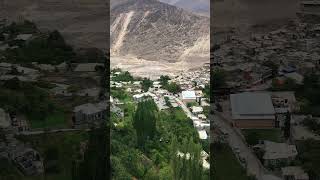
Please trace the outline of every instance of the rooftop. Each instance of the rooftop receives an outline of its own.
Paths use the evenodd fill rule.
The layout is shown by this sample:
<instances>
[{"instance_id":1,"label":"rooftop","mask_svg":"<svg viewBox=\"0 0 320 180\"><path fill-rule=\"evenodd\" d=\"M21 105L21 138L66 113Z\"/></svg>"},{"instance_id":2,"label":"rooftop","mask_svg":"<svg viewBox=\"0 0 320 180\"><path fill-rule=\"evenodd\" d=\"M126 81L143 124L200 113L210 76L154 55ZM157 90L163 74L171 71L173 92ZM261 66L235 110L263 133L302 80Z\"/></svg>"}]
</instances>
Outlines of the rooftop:
<instances>
[{"instance_id":1,"label":"rooftop","mask_svg":"<svg viewBox=\"0 0 320 180\"><path fill-rule=\"evenodd\" d=\"M75 107L73 112L77 112L82 111L82 113L87 114L94 114L100 112L104 110L106 110L107 106L106 102L99 102L101 103L97 103L95 104L89 103L78 106Z\"/></svg>"},{"instance_id":2,"label":"rooftop","mask_svg":"<svg viewBox=\"0 0 320 180\"><path fill-rule=\"evenodd\" d=\"M196 99L196 96L195 91L182 91L182 99Z\"/></svg>"},{"instance_id":3,"label":"rooftop","mask_svg":"<svg viewBox=\"0 0 320 180\"><path fill-rule=\"evenodd\" d=\"M244 92L246 93L232 94L230 96L232 115L233 119L240 119L247 118L245 119L251 118L253 119L258 117L260 119L268 119L272 118L272 119L276 118L274 116L275 112L270 94L264 93Z\"/></svg>"},{"instance_id":4,"label":"rooftop","mask_svg":"<svg viewBox=\"0 0 320 180\"><path fill-rule=\"evenodd\" d=\"M294 157L298 154L297 150L295 145L291 145L284 143L278 143L270 141L264 141L264 147L265 153L263 157L263 159L280 159Z\"/></svg>"},{"instance_id":5,"label":"rooftop","mask_svg":"<svg viewBox=\"0 0 320 180\"><path fill-rule=\"evenodd\" d=\"M297 179L309 179L309 176L308 175L301 167L297 166L288 166L290 167L285 167L281 168L282 174L284 176L294 176L296 180Z\"/></svg>"}]
</instances>

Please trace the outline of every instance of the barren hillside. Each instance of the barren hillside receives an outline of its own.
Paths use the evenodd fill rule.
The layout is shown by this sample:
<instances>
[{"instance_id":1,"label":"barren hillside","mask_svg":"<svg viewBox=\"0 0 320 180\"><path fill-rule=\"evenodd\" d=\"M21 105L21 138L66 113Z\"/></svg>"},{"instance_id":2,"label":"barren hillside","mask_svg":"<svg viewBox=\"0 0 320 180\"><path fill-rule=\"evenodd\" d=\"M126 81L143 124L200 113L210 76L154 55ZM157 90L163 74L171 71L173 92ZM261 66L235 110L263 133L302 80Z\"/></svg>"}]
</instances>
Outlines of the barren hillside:
<instances>
[{"instance_id":1,"label":"barren hillside","mask_svg":"<svg viewBox=\"0 0 320 180\"><path fill-rule=\"evenodd\" d=\"M154 0L128 0L124 2L112 5L111 14L111 25L110 29L111 37L111 52L113 56L120 56L131 55L140 58L153 61L162 61L173 62L189 60L197 61L204 57L209 57L209 18L193 14L182 9Z\"/></svg>"},{"instance_id":2,"label":"barren hillside","mask_svg":"<svg viewBox=\"0 0 320 180\"><path fill-rule=\"evenodd\" d=\"M10 20L28 19L34 21L42 29L46 29L50 30L57 29L62 32L62 33L69 42L78 47L88 47L107 48L106 21L108 10L106 7L106 1L102 0L27 0L0 0L0 17Z\"/></svg>"}]
</instances>

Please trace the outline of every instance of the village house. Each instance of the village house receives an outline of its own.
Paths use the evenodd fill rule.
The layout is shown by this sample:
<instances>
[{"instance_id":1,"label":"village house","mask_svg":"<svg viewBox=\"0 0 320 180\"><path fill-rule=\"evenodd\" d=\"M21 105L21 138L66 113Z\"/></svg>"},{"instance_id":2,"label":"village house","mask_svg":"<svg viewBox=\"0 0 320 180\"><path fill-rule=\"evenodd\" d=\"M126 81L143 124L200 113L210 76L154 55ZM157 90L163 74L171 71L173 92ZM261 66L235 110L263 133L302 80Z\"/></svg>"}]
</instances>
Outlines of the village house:
<instances>
[{"instance_id":1,"label":"village house","mask_svg":"<svg viewBox=\"0 0 320 180\"><path fill-rule=\"evenodd\" d=\"M283 180L309 180L309 176L308 175L301 167L297 166L287 166L289 167L285 167L281 168L282 176Z\"/></svg>"},{"instance_id":2,"label":"village house","mask_svg":"<svg viewBox=\"0 0 320 180\"><path fill-rule=\"evenodd\" d=\"M270 141L263 141L263 144L256 145L255 148L259 148L260 147L265 152L263 156L264 164L267 167L272 168L276 168L288 165L295 159L298 154L297 150L295 145L291 145L284 143L278 143Z\"/></svg>"},{"instance_id":3,"label":"village house","mask_svg":"<svg viewBox=\"0 0 320 180\"><path fill-rule=\"evenodd\" d=\"M58 85L50 90L55 96L65 96L67 97L72 96L72 92L71 94L68 90L68 87L70 86L61 84L55 84Z\"/></svg>"},{"instance_id":4,"label":"village house","mask_svg":"<svg viewBox=\"0 0 320 180\"><path fill-rule=\"evenodd\" d=\"M100 103L92 104L94 103L89 103L78 106L75 107L73 111L73 122L75 126L90 125L90 124L94 125L95 124L99 124L105 120L105 118L107 107L107 102L98 102Z\"/></svg>"},{"instance_id":5,"label":"village house","mask_svg":"<svg viewBox=\"0 0 320 180\"><path fill-rule=\"evenodd\" d=\"M199 106L192 106L191 109L193 114L196 115L201 114L203 112L203 108Z\"/></svg>"},{"instance_id":6,"label":"village house","mask_svg":"<svg viewBox=\"0 0 320 180\"><path fill-rule=\"evenodd\" d=\"M198 130L199 137L201 140L205 140L209 138L208 137L206 130Z\"/></svg>"},{"instance_id":7,"label":"village house","mask_svg":"<svg viewBox=\"0 0 320 180\"><path fill-rule=\"evenodd\" d=\"M110 110L111 112L116 114L117 117L123 118L124 117L124 113L122 109L113 104L112 103Z\"/></svg>"},{"instance_id":8,"label":"village house","mask_svg":"<svg viewBox=\"0 0 320 180\"><path fill-rule=\"evenodd\" d=\"M200 155L201 155L202 164L203 168L208 169L210 169L210 163L207 161L209 157L209 154L204 151L201 151ZM191 158L193 158L189 156L191 156L190 153L185 153L178 151L177 154L178 157L187 159L188 161Z\"/></svg>"},{"instance_id":9,"label":"village house","mask_svg":"<svg viewBox=\"0 0 320 180\"><path fill-rule=\"evenodd\" d=\"M275 112L270 95L266 93L244 92L246 93L232 94L230 95L231 111L232 120L235 126L239 128L248 128L246 129L255 128L260 129L269 128L275 128Z\"/></svg>"},{"instance_id":10,"label":"village house","mask_svg":"<svg viewBox=\"0 0 320 180\"><path fill-rule=\"evenodd\" d=\"M144 93L133 95L134 101L139 102L143 100L144 100L145 97L150 97L154 99L157 98L156 95L150 92L146 92Z\"/></svg>"},{"instance_id":11,"label":"village house","mask_svg":"<svg viewBox=\"0 0 320 180\"><path fill-rule=\"evenodd\" d=\"M157 81L154 81L153 84L153 88L158 89L160 89L162 87L161 82Z\"/></svg>"},{"instance_id":12,"label":"village house","mask_svg":"<svg viewBox=\"0 0 320 180\"><path fill-rule=\"evenodd\" d=\"M16 40L29 41L32 37L34 35L30 34L21 34L17 35L18 36L14 39Z\"/></svg>"},{"instance_id":13,"label":"village house","mask_svg":"<svg viewBox=\"0 0 320 180\"><path fill-rule=\"evenodd\" d=\"M10 157L13 161L18 167L25 175L38 175L43 173L44 172L44 168L42 160L40 154L36 151L34 149L25 147L22 145L18 146L14 149L14 150L10 152Z\"/></svg>"},{"instance_id":14,"label":"village house","mask_svg":"<svg viewBox=\"0 0 320 180\"><path fill-rule=\"evenodd\" d=\"M197 98L195 91L182 91L181 96L182 101L186 104L192 102L196 102Z\"/></svg>"}]
</instances>

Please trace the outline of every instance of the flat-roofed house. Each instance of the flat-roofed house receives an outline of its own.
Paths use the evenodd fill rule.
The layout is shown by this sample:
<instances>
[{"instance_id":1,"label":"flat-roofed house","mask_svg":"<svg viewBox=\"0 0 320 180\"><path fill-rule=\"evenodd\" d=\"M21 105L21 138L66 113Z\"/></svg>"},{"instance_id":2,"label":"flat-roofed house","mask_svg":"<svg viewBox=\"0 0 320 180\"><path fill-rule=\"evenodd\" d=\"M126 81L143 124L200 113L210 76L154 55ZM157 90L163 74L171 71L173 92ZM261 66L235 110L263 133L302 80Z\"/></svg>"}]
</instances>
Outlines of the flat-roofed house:
<instances>
[{"instance_id":1,"label":"flat-roofed house","mask_svg":"<svg viewBox=\"0 0 320 180\"><path fill-rule=\"evenodd\" d=\"M270 94L266 93L244 92L246 93L232 94L230 95L231 109L231 113L233 122L236 127L243 128L262 128L260 129L269 128L275 128L275 112Z\"/></svg>"},{"instance_id":2,"label":"flat-roofed house","mask_svg":"<svg viewBox=\"0 0 320 180\"><path fill-rule=\"evenodd\" d=\"M280 167L284 165L288 165L295 159L298 154L298 152L295 145L292 145L284 143L278 143L270 141L264 141L263 148L264 152L265 152L263 156L264 164L267 167Z\"/></svg>"},{"instance_id":3,"label":"flat-roofed house","mask_svg":"<svg viewBox=\"0 0 320 180\"><path fill-rule=\"evenodd\" d=\"M185 103L196 102L197 98L195 91L182 91L181 97L183 102Z\"/></svg>"},{"instance_id":4,"label":"flat-roofed house","mask_svg":"<svg viewBox=\"0 0 320 180\"><path fill-rule=\"evenodd\" d=\"M73 117L73 121L75 125L81 125L96 124L100 124L104 119L105 121L105 116L107 108L107 102L99 102L101 103L92 104L94 103L89 103L78 106L75 107L73 111L74 115Z\"/></svg>"},{"instance_id":5,"label":"flat-roofed house","mask_svg":"<svg viewBox=\"0 0 320 180\"><path fill-rule=\"evenodd\" d=\"M289 166L287 167L281 168L282 176L284 180L309 180L309 176L308 175L301 167L297 166Z\"/></svg>"}]
</instances>

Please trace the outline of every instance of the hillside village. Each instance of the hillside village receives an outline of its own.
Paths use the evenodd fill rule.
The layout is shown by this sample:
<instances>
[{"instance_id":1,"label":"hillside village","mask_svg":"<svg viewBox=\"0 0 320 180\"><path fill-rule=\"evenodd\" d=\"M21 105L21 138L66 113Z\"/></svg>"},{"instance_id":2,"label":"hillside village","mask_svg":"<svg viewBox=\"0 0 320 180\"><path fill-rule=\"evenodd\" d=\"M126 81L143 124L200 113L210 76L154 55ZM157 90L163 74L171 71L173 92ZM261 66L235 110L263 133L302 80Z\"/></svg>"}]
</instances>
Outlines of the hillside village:
<instances>
[{"instance_id":1,"label":"hillside village","mask_svg":"<svg viewBox=\"0 0 320 180\"><path fill-rule=\"evenodd\" d=\"M300 17L285 24L270 26L253 26L248 33L241 33L234 29L222 32L217 32L217 40L213 46L213 74L212 80L215 88L213 92L215 107L215 112L213 120L214 130L210 136L214 136L215 144L229 144L238 161L246 170L246 174L254 176L258 179L318 179L320 175L318 154L320 150L319 131L314 128L319 126L319 99L320 95L318 90L320 83L320 55L319 46L320 30L319 17L312 15L301 15Z\"/></svg>"},{"instance_id":2,"label":"hillside village","mask_svg":"<svg viewBox=\"0 0 320 180\"><path fill-rule=\"evenodd\" d=\"M181 113L183 124L175 124L182 127L185 122L188 127L195 130L188 132L188 129L184 129L184 133L192 133L192 131L196 132L195 138L199 140L205 149L203 149L201 153L202 165L204 169L210 169L209 156L209 150L207 145L205 148L204 144L209 144L210 124L208 117L209 113L209 106L208 89L206 93L204 89L208 88L209 81L209 66L205 65L203 68L194 71L182 72L174 77L165 76L161 76L158 80L154 81L145 78L133 77L127 72L122 71L119 69L113 69L110 77L111 95L111 111L116 117L113 121L115 130L121 129L125 126L128 115L128 104L138 104L149 99L152 99L156 105L159 111L165 113L170 112ZM181 158L190 158L190 154L188 152L184 153L179 150L176 155ZM173 137L166 140L167 144L173 142ZM160 137L160 142L164 140L164 137ZM168 136L166 133L161 136ZM157 122L157 124L161 124L161 122ZM178 133L177 136L181 136Z\"/></svg>"},{"instance_id":3,"label":"hillside village","mask_svg":"<svg viewBox=\"0 0 320 180\"><path fill-rule=\"evenodd\" d=\"M104 70L104 57L103 53L96 49L79 49L75 50L70 46L66 44L63 38L58 31L46 32L42 32L38 30L35 24L27 20L23 20L16 22L10 22L6 20L2 20L0 26L0 100L0 130L1 134L0 149L0 160L5 160L15 168L10 169L7 165L9 173L14 169L18 169L24 176L41 177L44 172L48 173L48 164L58 159L48 160L45 153L49 150L45 143L39 145L32 143L38 138L44 136L51 136L67 138L76 134L85 134L92 127L98 126L105 121L105 117L107 109L106 91L101 88L102 77ZM58 149L64 147L53 147L57 157L63 151ZM62 164L53 163L56 168L61 168ZM79 146L81 142L70 145L71 150L73 146ZM13 173L15 176L20 173ZM85 142L84 138L81 143ZM60 172L52 174L59 174Z\"/></svg>"}]
</instances>

